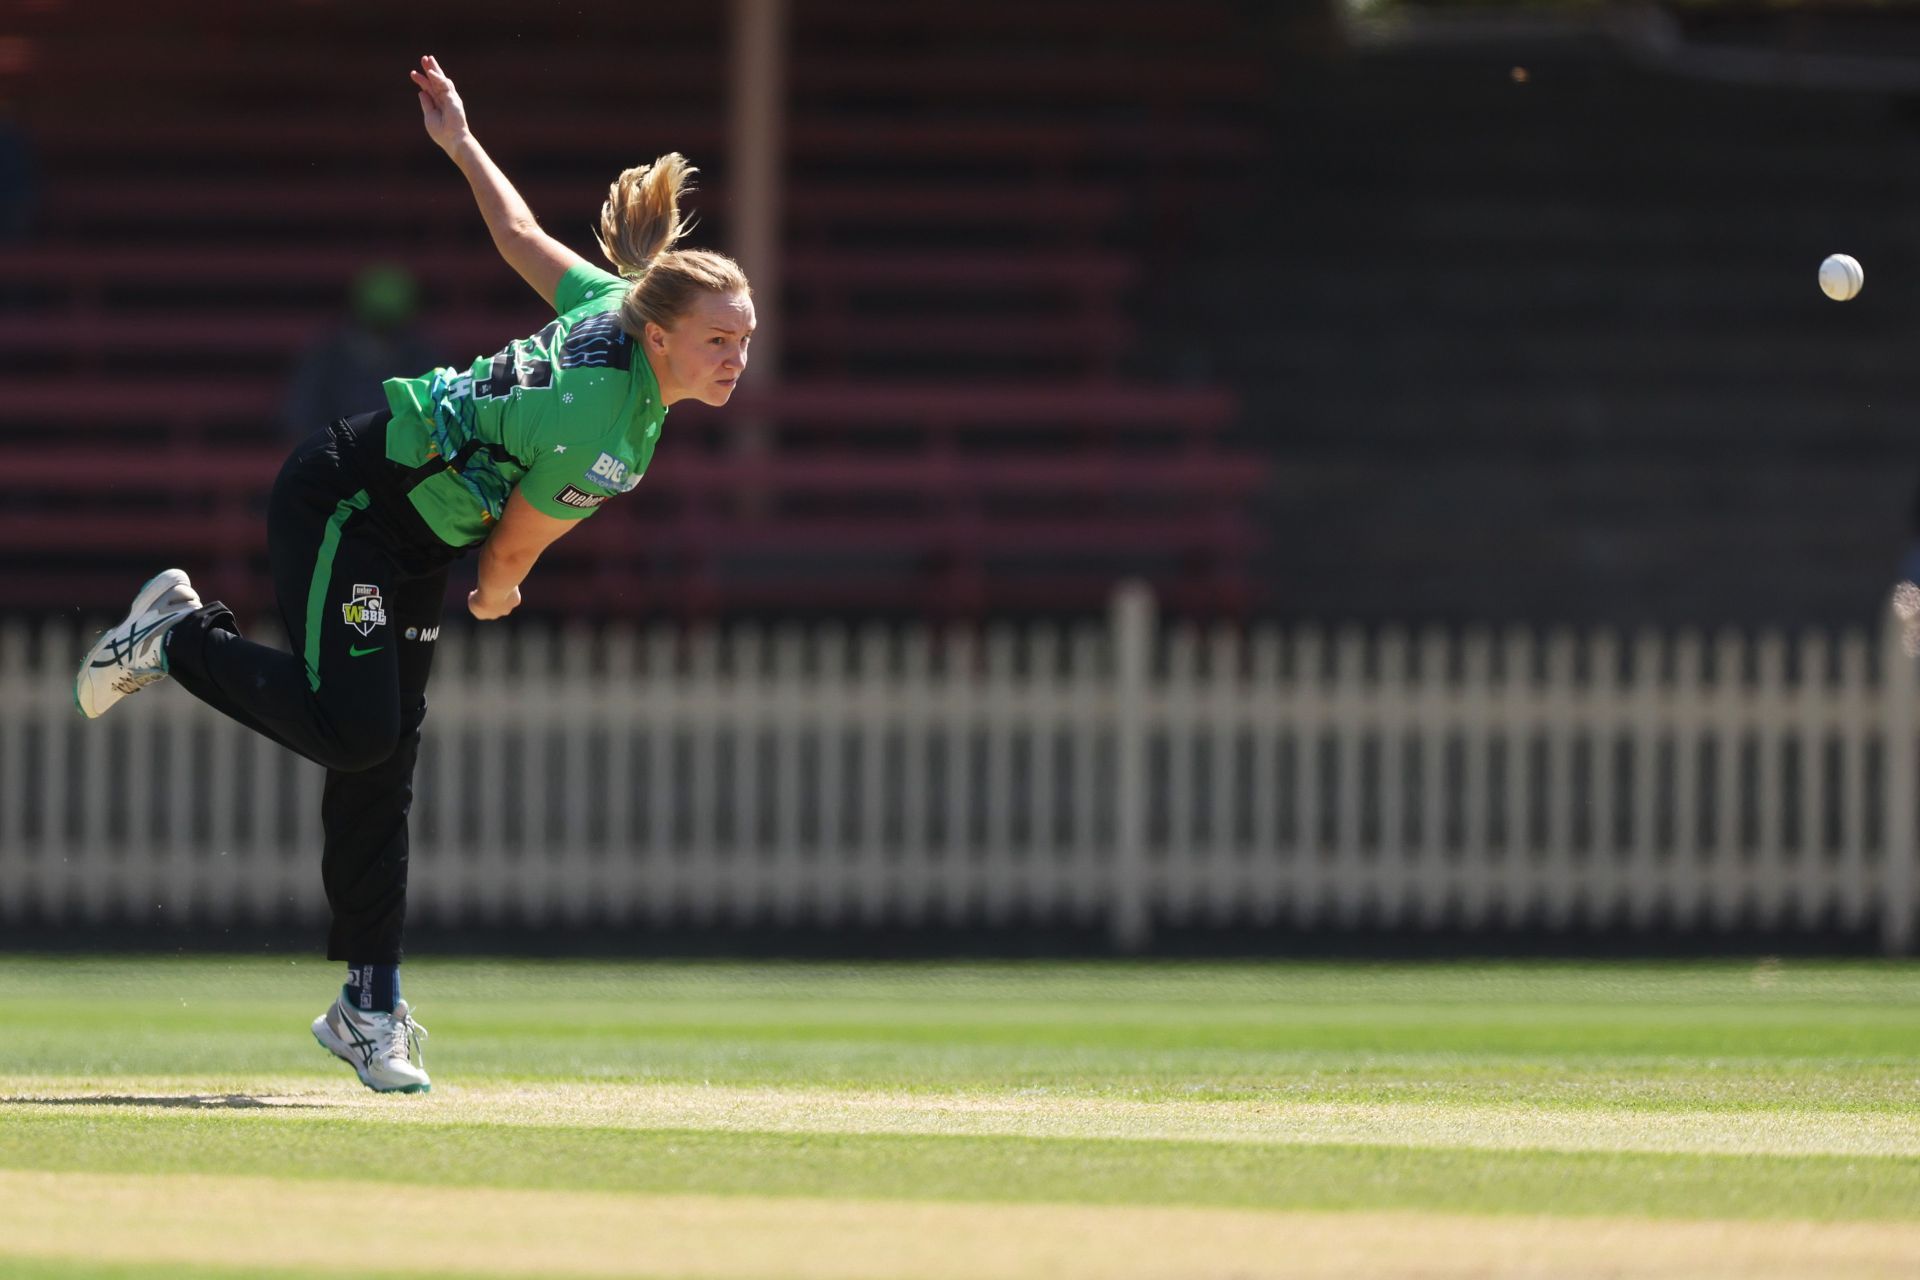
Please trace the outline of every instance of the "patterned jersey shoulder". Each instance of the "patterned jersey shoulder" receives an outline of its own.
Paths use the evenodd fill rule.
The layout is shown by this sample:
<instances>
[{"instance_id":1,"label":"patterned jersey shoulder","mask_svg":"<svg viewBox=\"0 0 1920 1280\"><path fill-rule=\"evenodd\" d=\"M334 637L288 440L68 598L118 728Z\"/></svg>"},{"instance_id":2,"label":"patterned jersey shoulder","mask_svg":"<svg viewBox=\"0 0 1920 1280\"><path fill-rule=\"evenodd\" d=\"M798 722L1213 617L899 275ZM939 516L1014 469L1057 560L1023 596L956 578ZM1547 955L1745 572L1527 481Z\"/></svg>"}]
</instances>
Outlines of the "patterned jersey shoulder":
<instances>
[{"instance_id":1,"label":"patterned jersey shoulder","mask_svg":"<svg viewBox=\"0 0 1920 1280\"><path fill-rule=\"evenodd\" d=\"M576 519L593 512L608 499L635 488L649 463L664 412L650 367L612 311L583 316L557 345L554 357L557 395L537 418L537 432L525 442L530 466L517 489L535 509L557 518Z\"/></svg>"},{"instance_id":2,"label":"patterned jersey shoulder","mask_svg":"<svg viewBox=\"0 0 1920 1280\"><path fill-rule=\"evenodd\" d=\"M510 493L518 487L537 508L574 519L597 506L541 498L554 467L573 469L581 453L595 459L603 450L634 473L645 460L625 457L618 444L628 436L627 427L657 399L648 365L620 324L618 310L629 283L581 261L564 274L555 292L556 317L537 333L511 341L493 355L477 358L468 369L440 368L420 377L389 380L385 387L393 419L388 432L388 458L412 469L434 458L448 460L448 470L417 486L410 495L414 507L450 546L475 546L502 516Z\"/></svg>"}]
</instances>

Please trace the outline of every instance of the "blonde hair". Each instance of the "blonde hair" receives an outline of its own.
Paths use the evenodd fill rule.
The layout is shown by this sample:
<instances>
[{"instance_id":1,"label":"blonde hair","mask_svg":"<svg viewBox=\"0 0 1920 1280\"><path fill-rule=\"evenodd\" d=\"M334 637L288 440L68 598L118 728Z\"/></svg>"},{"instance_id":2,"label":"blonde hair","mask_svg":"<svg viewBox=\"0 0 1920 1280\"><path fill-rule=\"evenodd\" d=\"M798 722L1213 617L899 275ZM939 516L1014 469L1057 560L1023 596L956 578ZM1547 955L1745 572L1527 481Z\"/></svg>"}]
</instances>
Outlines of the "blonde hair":
<instances>
[{"instance_id":1,"label":"blonde hair","mask_svg":"<svg viewBox=\"0 0 1920 1280\"><path fill-rule=\"evenodd\" d=\"M649 321L667 328L689 310L698 291L752 293L745 274L733 259L708 250L675 250L671 247L692 228L692 219L680 216L680 198L693 189L692 179L699 171L677 152L660 156L652 164L626 169L612 185L602 210L597 238L604 255L619 273L633 282L621 304L620 317L624 330L639 338Z\"/></svg>"}]
</instances>

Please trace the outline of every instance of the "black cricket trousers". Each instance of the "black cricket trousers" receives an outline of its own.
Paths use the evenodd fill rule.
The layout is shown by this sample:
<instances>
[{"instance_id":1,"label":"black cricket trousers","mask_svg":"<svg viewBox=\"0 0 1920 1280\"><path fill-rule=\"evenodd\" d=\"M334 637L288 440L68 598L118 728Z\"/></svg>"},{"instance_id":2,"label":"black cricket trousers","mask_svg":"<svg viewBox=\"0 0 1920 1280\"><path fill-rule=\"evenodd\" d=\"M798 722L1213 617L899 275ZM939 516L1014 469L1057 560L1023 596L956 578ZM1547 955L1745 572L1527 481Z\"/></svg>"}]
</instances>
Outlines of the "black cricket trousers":
<instances>
[{"instance_id":1,"label":"black cricket trousers","mask_svg":"<svg viewBox=\"0 0 1920 1280\"><path fill-rule=\"evenodd\" d=\"M227 607L212 603L171 630L166 642L167 672L188 691L224 714L324 767L322 877L331 913L328 959L397 964L402 958L413 776L426 708L425 691L441 622L450 563L462 553L437 539L412 508L384 455L385 413L341 421L301 443L283 466L272 489L266 525L271 572L290 653L242 639Z\"/></svg>"}]
</instances>

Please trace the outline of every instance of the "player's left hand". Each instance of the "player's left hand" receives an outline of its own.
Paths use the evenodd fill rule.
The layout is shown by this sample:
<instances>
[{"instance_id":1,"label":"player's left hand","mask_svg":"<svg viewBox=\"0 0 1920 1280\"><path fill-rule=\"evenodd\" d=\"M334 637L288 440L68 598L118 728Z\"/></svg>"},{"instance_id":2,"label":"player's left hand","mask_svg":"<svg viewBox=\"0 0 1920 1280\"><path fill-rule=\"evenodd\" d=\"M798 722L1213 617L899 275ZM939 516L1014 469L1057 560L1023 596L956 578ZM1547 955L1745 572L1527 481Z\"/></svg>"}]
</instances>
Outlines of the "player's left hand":
<instances>
[{"instance_id":1,"label":"player's left hand","mask_svg":"<svg viewBox=\"0 0 1920 1280\"><path fill-rule=\"evenodd\" d=\"M442 70L434 56L422 56L420 69L409 72L417 88L425 126L432 140L449 154L469 133L464 105L451 79Z\"/></svg>"}]
</instances>

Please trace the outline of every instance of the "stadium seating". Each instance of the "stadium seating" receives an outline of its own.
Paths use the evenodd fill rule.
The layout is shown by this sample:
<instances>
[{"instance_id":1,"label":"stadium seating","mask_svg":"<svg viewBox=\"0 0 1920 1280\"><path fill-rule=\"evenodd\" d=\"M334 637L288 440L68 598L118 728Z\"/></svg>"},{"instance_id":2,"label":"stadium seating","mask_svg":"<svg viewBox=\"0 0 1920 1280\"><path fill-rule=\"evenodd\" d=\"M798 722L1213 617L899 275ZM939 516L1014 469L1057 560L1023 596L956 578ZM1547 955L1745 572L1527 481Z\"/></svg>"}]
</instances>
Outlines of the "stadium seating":
<instances>
[{"instance_id":1,"label":"stadium seating","mask_svg":"<svg viewBox=\"0 0 1920 1280\"><path fill-rule=\"evenodd\" d=\"M1307 71L1275 92L1276 120L1338 120L1338 131L1274 127L1274 166L1289 177L1248 204L1213 208L1189 296L1249 318L1203 366L1242 389L1249 421L1270 424L1279 461L1262 566L1303 613L1360 619L1865 624L1880 606L1907 539L1903 524L1917 475L1910 338L1920 327L1920 291L1910 289L1913 207L1903 194L1913 137L1912 112L1887 94L1715 83L1664 73L1598 41L1513 38L1377 50ZM1853 252L1867 265L1866 293L1844 306L1827 301L1814 282L1823 255Z\"/></svg>"},{"instance_id":2,"label":"stadium seating","mask_svg":"<svg viewBox=\"0 0 1920 1280\"><path fill-rule=\"evenodd\" d=\"M550 553L536 598L572 612L717 614L824 607L960 616L1001 609L1081 612L1101 606L1115 576L1147 575L1174 607L1227 615L1249 607L1266 462L1232 440L1238 402L1218 385L1170 376L1153 351L1146 279L1166 264L1180 210L1231 183L1262 143L1245 107L1263 91L1227 3L1195 4L1173 42L1150 4L1031 6L993 0L963 15L869 0L794 6L779 385L760 384L725 413L679 408L646 484ZM456 20L460 5L424 3L399 20L338 6L274 8L216 0L183 17L125 7L108 31L92 7L51 2L33 12L23 103L43 171L35 239L0 249L0 538L11 607L110 609L155 556L187 565L242 611L268 608L259 507L280 453L274 423L291 361L329 323L354 272L375 261L401 262L422 281L434 338L459 363L539 326L542 309L493 254L461 182L423 138L394 48L408 36L438 53L463 86L479 133L558 234L580 248L615 169L678 148L703 165L700 243L728 244L723 9L670 13L630 5L598 14L590 40L550 23L535 32ZM1150 50L1160 63L1149 88L1136 72Z\"/></svg>"}]
</instances>

